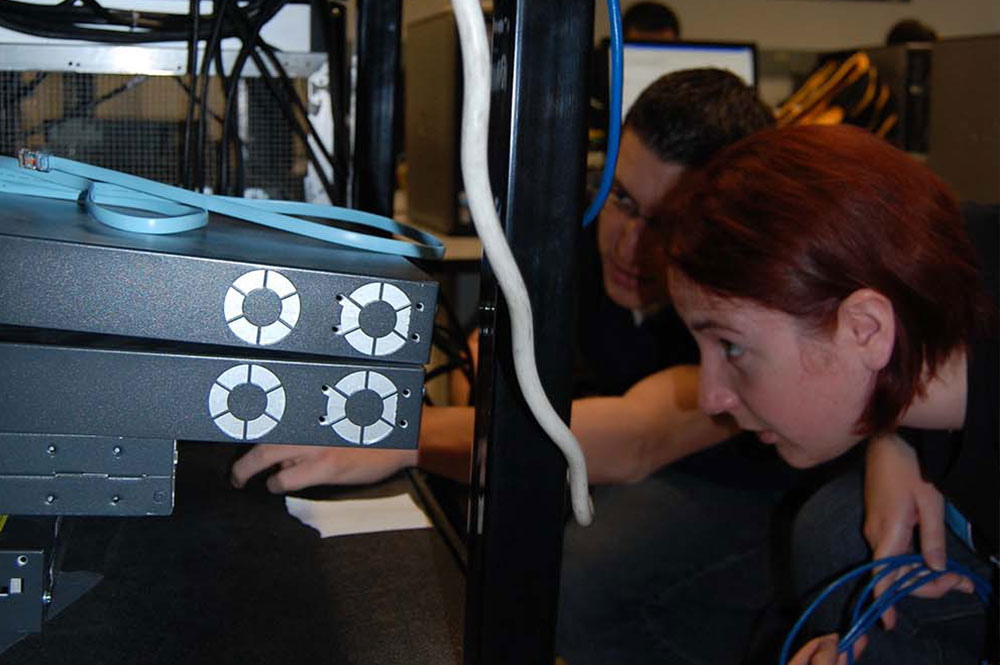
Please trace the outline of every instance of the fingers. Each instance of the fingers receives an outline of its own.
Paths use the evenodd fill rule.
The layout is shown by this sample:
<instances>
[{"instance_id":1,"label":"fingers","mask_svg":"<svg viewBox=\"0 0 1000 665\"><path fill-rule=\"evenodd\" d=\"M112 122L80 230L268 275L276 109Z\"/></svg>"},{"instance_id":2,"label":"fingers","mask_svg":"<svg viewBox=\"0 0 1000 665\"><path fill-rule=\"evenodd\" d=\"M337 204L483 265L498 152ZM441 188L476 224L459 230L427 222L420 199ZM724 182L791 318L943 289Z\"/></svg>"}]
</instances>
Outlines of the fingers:
<instances>
[{"instance_id":1,"label":"fingers","mask_svg":"<svg viewBox=\"0 0 1000 665\"><path fill-rule=\"evenodd\" d=\"M853 654L854 659L857 660L861 655L867 645L867 637L863 635L855 642L852 648ZM842 655L844 659L844 663L846 663L846 653Z\"/></svg>"},{"instance_id":2,"label":"fingers","mask_svg":"<svg viewBox=\"0 0 1000 665\"><path fill-rule=\"evenodd\" d=\"M837 652L838 635L832 634L813 639L801 648L787 665L840 665Z\"/></svg>"},{"instance_id":3,"label":"fingers","mask_svg":"<svg viewBox=\"0 0 1000 665\"><path fill-rule=\"evenodd\" d=\"M268 490L273 493L278 494L290 492L312 486L326 484L330 473L333 469L328 464L318 463L313 460L302 460L297 463L293 462L288 465L282 465L282 469L268 478L266 484Z\"/></svg>"},{"instance_id":4,"label":"fingers","mask_svg":"<svg viewBox=\"0 0 1000 665\"><path fill-rule=\"evenodd\" d=\"M838 654L837 648L840 637L835 633L810 640L787 665L847 665L847 652ZM852 648L854 659L859 658L867 644L867 638L862 636L854 644Z\"/></svg>"},{"instance_id":5,"label":"fingers","mask_svg":"<svg viewBox=\"0 0 1000 665\"><path fill-rule=\"evenodd\" d=\"M933 570L942 571L946 569L947 560L946 545L945 509L943 496L936 490L926 492L917 493L918 517L920 548L927 566Z\"/></svg>"},{"instance_id":6,"label":"fingers","mask_svg":"<svg viewBox=\"0 0 1000 665\"><path fill-rule=\"evenodd\" d=\"M301 452L301 446L290 446L271 444L257 444L235 462L232 467L230 477L231 484L237 488L242 488L249 479L272 466L293 458Z\"/></svg>"},{"instance_id":7,"label":"fingers","mask_svg":"<svg viewBox=\"0 0 1000 665\"><path fill-rule=\"evenodd\" d=\"M947 573L930 582L926 583L914 591L912 595L927 598L936 598L944 595L953 590L968 593L973 593L975 589L973 582L968 578L962 576L956 573Z\"/></svg>"},{"instance_id":8,"label":"fingers","mask_svg":"<svg viewBox=\"0 0 1000 665\"><path fill-rule=\"evenodd\" d=\"M876 560L908 552L910 548L911 540L908 535L904 540L893 530L893 538L889 538L881 542L874 553L874 559ZM885 576L877 582L873 590L873 596L879 597L904 574L908 571L911 567L902 567ZM892 630L896 624L896 613L890 606L880 617L885 630ZM873 572L877 574L883 568L878 568Z\"/></svg>"}]
</instances>

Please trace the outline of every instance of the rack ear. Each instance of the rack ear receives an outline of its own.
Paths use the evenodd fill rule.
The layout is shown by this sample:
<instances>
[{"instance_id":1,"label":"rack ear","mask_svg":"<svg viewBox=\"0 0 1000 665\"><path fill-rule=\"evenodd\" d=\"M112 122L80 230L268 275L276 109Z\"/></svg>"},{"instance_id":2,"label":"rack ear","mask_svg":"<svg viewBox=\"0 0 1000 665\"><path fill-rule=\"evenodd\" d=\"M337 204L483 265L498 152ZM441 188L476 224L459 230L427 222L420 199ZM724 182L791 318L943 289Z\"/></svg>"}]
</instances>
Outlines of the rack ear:
<instances>
[{"instance_id":1,"label":"rack ear","mask_svg":"<svg viewBox=\"0 0 1000 665\"><path fill-rule=\"evenodd\" d=\"M851 345L860 352L862 360L868 368L874 371L880 370L887 364L892 353L895 341L895 324L894 309L890 300L880 292L868 288L855 291L844 300L838 309L838 329L846 343Z\"/></svg>"}]
</instances>

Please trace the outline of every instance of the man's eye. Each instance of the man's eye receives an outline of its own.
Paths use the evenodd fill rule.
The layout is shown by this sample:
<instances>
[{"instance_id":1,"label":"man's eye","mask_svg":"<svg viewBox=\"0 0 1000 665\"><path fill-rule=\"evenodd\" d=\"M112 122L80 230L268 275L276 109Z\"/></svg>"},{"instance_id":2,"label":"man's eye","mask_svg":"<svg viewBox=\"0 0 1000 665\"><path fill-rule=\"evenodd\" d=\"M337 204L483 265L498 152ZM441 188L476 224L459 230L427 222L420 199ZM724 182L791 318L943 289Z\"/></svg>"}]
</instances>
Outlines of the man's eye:
<instances>
[{"instance_id":1,"label":"man's eye","mask_svg":"<svg viewBox=\"0 0 1000 665\"><path fill-rule=\"evenodd\" d=\"M724 339L720 340L720 344L727 359L732 360L736 360L743 356L745 349L741 346Z\"/></svg>"},{"instance_id":2,"label":"man's eye","mask_svg":"<svg viewBox=\"0 0 1000 665\"><path fill-rule=\"evenodd\" d=\"M629 216L635 216L637 213L637 207L635 203L628 194L620 190L613 189L609 192L613 205L620 211Z\"/></svg>"}]
</instances>

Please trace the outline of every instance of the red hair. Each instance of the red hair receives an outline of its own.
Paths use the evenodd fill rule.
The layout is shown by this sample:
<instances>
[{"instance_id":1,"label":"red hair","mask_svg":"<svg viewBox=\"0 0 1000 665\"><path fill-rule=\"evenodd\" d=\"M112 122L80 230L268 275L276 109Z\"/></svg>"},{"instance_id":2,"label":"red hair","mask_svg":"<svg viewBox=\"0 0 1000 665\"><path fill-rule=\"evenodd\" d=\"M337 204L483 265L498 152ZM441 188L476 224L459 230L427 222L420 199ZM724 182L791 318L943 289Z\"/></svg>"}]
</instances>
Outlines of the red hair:
<instances>
[{"instance_id":1,"label":"red hair","mask_svg":"<svg viewBox=\"0 0 1000 665\"><path fill-rule=\"evenodd\" d=\"M768 130L754 134L721 151L702 171L689 173L672 192L661 214L669 263L697 285L721 297L745 299L799 318L814 331L833 331L840 302L859 288L871 288L891 299L896 319L895 347L888 365L880 371L866 410L859 419L858 434L870 434L893 429L901 413L924 388L925 367L930 377L952 352L994 325L995 309L983 290L975 252L967 238L956 201L945 184L928 169L876 136L852 126L810 126Z\"/></svg>"}]
</instances>

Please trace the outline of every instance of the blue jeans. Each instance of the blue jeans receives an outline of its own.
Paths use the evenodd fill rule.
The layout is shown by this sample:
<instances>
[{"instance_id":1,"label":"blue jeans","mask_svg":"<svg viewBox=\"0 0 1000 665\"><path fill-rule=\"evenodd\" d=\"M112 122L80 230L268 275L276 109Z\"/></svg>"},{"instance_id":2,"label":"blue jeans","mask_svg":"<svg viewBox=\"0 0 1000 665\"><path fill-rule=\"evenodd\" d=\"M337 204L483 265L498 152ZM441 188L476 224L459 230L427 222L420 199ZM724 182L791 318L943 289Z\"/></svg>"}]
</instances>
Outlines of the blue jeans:
<instances>
[{"instance_id":1,"label":"blue jeans","mask_svg":"<svg viewBox=\"0 0 1000 665\"><path fill-rule=\"evenodd\" d=\"M895 630L885 631L877 627L868 632L869 644L858 662L862 665L975 665L979 663L985 639L987 621L985 609L975 595L952 592L938 599L906 598L896 605L898 620ZM863 476L861 470L855 469L836 478L817 491L802 507L795 519L792 545L796 588L804 606L829 583L848 570L871 559L871 553L863 536ZM871 578L863 577L856 586L847 585L820 605L807 623L801 640L833 632L843 633L853 605L853 594ZM991 573L989 566L949 532L948 555L989 580Z\"/></svg>"},{"instance_id":2,"label":"blue jeans","mask_svg":"<svg viewBox=\"0 0 1000 665\"><path fill-rule=\"evenodd\" d=\"M556 652L571 665L649 663L723 665L740 663L746 654L758 618L772 598L770 571L770 530L772 514L795 476L777 458L747 463L726 443L690 463L682 462L666 468L639 484L595 488L595 521L590 527L568 526L565 538ZM772 477L754 487L727 482L715 472L699 473L699 467L717 469L728 465L735 475L753 476L746 471L759 463Z\"/></svg>"}]
</instances>

